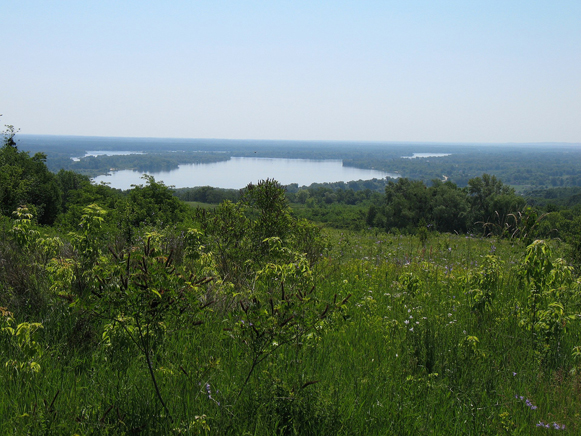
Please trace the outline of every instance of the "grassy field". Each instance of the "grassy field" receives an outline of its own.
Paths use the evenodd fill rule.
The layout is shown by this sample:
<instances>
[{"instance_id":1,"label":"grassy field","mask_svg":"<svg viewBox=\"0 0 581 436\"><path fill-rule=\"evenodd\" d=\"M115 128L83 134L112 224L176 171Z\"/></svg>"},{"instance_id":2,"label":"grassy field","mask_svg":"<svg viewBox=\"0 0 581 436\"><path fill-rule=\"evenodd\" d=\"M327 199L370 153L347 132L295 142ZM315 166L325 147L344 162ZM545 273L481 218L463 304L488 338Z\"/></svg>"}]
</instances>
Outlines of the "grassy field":
<instances>
[{"instance_id":1,"label":"grassy field","mask_svg":"<svg viewBox=\"0 0 581 436\"><path fill-rule=\"evenodd\" d=\"M580 433L581 379L578 374L581 341L579 284L568 267L556 260L563 249L558 242L538 243L528 251L521 243L464 235L431 235L423 246L417 237L328 230L329 247L312 268L313 291L321 301L344 301L335 311L293 342L268 344L270 352L256 366L250 336L237 336L231 329L244 321L233 321L226 305L214 305L200 315L201 325L164 325L151 350L152 366L165 407L157 399L144 354L121 328L106 327L88 311L65 300L60 289L51 289L50 275L37 268L36 297L51 301L35 319L18 319L11 307L4 308L0 352L0 433L5 435L86 434L379 435L543 434L563 430L572 434Z\"/></svg>"}]
</instances>

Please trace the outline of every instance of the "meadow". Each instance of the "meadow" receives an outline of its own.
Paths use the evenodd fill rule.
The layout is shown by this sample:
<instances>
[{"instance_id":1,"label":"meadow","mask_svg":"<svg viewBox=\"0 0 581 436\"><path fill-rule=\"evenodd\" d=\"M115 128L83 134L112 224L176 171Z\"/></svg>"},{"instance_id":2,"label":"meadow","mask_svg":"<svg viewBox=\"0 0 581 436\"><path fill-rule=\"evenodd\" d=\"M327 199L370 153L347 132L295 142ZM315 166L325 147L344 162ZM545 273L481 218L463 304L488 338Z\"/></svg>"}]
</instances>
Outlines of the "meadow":
<instances>
[{"instance_id":1,"label":"meadow","mask_svg":"<svg viewBox=\"0 0 581 436\"><path fill-rule=\"evenodd\" d=\"M527 247L522 241L430 232L420 238L367 230L355 232L317 228L273 207L257 192L246 211L229 202L207 212L200 210L189 228L145 228L137 231L131 244L122 243L105 232L105 212L98 207L86 208L76 231L65 234L36 226L25 209L1 223L2 295L0 366L0 433L5 434L234 434L238 435L541 434L557 431L579 433L581 347L579 282L573 268L561 259L566 247L559 241L537 241Z\"/></svg>"}]
</instances>

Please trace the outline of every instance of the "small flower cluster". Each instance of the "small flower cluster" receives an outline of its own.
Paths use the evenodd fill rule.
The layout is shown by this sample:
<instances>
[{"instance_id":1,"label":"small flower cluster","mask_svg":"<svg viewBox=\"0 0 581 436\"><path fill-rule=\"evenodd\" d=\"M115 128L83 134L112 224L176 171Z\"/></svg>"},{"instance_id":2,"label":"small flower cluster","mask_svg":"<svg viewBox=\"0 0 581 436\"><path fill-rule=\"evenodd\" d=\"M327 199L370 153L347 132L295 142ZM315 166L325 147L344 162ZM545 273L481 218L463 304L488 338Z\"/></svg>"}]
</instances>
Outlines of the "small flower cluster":
<instances>
[{"instance_id":1,"label":"small flower cluster","mask_svg":"<svg viewBox=\"0 0 581 436\"><path fill-rule=\"evenodd\" d=\"M551 424L547 423L542 422L544 421L539 421L536 425L536 427L545 428L549 429L552 428L556 430L565 430L565 424L559 424L555 422ZM536 410L537 406L532 403L529 399L527 399L523 396L514 395L517 400L524 401L526 406L530 408L532 410ZM513 372L513 376L516 376L516 373Z\"/></svg>"},{"instance_id":2,"label":"small flower cluster","mask_svg":"<svg viewBox=\"0 0 581 436\"><path fill-rule=\"evenodd\" d=\"M555 422L552 423L552 424L541 422L543 421L538 421L540 422L536 424L537 427L548 428L552 428L556 430L565 430L565 425L563 424L561 425Z\"/></svg>"},{"instance_id":3,"label":"small flower cluster","mask_svg":"<svg viewBox=\"0 0 581 436\"><path fill-rule=\"evenodd\" d=\"M515 398L521 401L525 401L525 405L531 409L532 410L536 410L537 408L537 406L532 404L532 402L528 399L526 399L522 396L515 395Z\"/></svg>"},{"instance_id":4,"label":"small flower cluster","mask_svg":"<svg viewBox=\"0 0 581 436\"><path fill-rule=\"evenodd\" d=\"M208 399L212 400L212 401L216 402L217 405L220 406L220 402L214 399L212 396L211 388L210 383L205 383L205 386L204 386L207 393Z\"/></svg>"}]
</instances>

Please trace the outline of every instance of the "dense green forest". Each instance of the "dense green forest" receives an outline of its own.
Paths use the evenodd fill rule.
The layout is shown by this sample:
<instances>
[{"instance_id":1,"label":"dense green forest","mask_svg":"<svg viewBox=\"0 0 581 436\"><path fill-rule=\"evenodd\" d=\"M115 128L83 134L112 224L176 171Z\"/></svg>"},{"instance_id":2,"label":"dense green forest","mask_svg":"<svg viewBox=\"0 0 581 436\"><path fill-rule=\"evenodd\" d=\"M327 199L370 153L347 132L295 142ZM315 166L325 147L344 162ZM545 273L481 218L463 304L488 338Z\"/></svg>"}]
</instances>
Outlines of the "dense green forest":
<instances>
[{"instance_id":1,"label":"dense green forest","mask_svg":"<svg viewBox=\"0 0 581 436\"><path fill-rule=\"evenodd\" d=\"M22 151L9 128L0 149L0 433L10 435L230 434L235 435L544 434L548 431L580 432L581 341L580 220L577 189L538 189L521 196L499 176L480 172L461 185L439 177L284 187L272 179L235 191L203 187L175 191L147 175L142 184L124 192L90 182L89 177L70 170L49 171L46 154ZM191 201L213 206L191 207Z\"/></svg>"}]
</instances>

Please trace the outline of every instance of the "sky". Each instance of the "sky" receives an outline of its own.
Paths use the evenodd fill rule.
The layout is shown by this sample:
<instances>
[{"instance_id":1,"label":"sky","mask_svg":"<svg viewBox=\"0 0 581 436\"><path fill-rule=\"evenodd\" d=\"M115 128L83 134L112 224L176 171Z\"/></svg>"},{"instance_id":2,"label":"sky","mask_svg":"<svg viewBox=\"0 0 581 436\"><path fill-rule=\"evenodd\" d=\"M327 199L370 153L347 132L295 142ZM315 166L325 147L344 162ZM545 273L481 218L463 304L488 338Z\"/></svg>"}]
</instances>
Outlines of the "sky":
<instances>
[{"instance_id":1,"label":"sky","mask_svg":"<svg viewBox=\"0 0 581 436\"><path fill-rule=\"evenodd\" d=\"M258 0L165 1L133 0L1 0L0 52L3 63L0 72L0 124L12 124L27 134L193 138L454 142L581 142L581 0L449 0L348 1Z\"/></svg>"}]
</instances>

